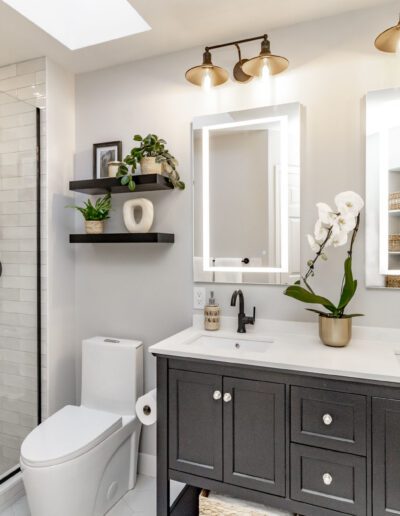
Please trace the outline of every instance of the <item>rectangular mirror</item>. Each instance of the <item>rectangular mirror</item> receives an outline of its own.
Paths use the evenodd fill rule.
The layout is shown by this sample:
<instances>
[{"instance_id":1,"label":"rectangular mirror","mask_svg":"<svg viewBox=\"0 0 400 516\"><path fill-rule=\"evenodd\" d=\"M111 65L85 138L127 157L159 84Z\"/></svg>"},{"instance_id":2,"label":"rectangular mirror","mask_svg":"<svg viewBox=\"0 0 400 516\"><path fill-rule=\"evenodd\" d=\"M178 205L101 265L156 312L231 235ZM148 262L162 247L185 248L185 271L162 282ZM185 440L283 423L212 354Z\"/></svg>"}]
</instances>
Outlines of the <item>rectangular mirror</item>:
<instances>
[{"instance_id":1,"label":"rectangular mirror","mask_svg":"<svg viewBox=\"0 0 400 516\"><path fill-rule=\"evenodd\" d=\"M367 93L366 106L366 223L366 283L368 287L393 288L400 288L400 138L400 89L390 89Z\"/></svg>"},{"instance_id":2,"label":"rectangular mirror","mask_svg":"<svg viewBox=\"0 0 400 516\"><path fill-rule=\"evenodd\" d=\"M193 127L194 227L194 257L193 266L195 282L235 283L260 283L283 284L291 283L299 277L300 265L300 105L296 103L199 117L193 121Z\"/></svg>"}]
</instances>

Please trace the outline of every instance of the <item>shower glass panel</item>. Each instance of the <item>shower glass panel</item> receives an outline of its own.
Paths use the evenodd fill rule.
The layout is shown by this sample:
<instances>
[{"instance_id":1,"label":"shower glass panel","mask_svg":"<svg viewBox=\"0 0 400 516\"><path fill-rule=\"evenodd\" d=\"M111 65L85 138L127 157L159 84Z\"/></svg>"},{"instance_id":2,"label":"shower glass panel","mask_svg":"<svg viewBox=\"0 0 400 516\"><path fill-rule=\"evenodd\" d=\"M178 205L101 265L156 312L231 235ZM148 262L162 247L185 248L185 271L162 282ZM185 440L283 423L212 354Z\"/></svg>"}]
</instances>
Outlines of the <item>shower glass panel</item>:
<instances>
[{"instance_id":1,"label":"shower glass panel","mask_svg":"<svg viewBox=\"0 0 400 516\"><path fill-rule=\"evenodd\" d=\"M40 329L40 212L40 155L39 133L40 123L40 112L35 106L0 92L0 259L1 265L0 288L0 482L5 480L18 470L21 443L26 436L38 423L40 416Z\"/></svg>"}]
</instances>

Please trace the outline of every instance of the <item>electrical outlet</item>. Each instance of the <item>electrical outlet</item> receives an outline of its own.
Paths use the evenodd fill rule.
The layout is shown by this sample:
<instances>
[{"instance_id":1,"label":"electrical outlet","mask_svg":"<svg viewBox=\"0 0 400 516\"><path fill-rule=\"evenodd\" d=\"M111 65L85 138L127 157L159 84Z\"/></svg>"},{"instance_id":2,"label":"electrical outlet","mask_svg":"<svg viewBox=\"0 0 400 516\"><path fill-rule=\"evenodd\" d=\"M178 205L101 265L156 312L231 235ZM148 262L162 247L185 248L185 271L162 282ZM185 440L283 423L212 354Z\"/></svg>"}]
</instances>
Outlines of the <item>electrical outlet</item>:
<instances>
[{"instance_id":1,"label":"electrical outlet","mask_svg":"<svg viewBox=\"0 0 400 516\"><path fill-rule=\"evenodd\" d=\"M193 308L196 309L204 309L206 302L206 289L203 287L194 287L193 292Z\"/></svg>"}]
</instances>

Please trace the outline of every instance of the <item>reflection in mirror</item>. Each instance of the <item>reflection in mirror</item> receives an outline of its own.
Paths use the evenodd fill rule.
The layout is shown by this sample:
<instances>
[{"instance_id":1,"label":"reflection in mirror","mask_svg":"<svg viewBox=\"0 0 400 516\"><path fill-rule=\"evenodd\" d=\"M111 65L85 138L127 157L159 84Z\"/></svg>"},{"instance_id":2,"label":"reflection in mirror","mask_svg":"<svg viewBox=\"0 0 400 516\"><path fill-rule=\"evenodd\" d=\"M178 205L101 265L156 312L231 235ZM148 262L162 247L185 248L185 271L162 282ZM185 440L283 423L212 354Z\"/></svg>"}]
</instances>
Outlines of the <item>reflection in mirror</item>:
<instances>
[{"instance_id":1,"label":"reflection in mirror","mask_svg":"<svg viewBox=\"0 0 400 516\"><path fill-rule=\"evenodd\" d=\"M294 282L300 274L300 104L289 104L196 118L193 123L194 215L194 282L236 283L266 283L285 284Z\"/></svg>"},{"instance_id":2,"label":"reflection in mirror","mask_svg":"<svg viewBox=\"0 0 400 516\"><path fill-rule=\"evenodd\" d=\"M367 94L366 147L366 186L367 200L366 221L367 225L366 236L366 283L368 287L395 288L400 288L400 138L400 88L373 92Z\"/></svg>"}]
</instances>

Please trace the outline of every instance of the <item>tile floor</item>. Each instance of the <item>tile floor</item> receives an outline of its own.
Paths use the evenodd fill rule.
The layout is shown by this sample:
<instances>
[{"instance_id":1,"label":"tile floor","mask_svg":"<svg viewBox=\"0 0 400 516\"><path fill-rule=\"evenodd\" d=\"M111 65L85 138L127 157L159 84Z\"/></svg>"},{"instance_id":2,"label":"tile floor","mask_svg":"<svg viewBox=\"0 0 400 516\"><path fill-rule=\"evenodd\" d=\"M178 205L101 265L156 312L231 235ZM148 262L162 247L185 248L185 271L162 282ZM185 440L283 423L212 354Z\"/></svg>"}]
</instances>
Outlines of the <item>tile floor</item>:
<instances>
[{"instance_id":1,"label":"tile floor","mask_svg":"<svg viewBox=\"0 0 400 516\"><path fill-rule=\"evenodd\" d=\"M152 477L148 477L143 475L139 475L135 489L127 493L124 498L119 501L107 514L107 516L156 516L156 479ZM19 500L11 507L0 514L0 516L29 516L29 511L25 497ZM181 490L182 485L177 483L171 483L171 498L174 500Z\"/></svg>"}]
</instances>

